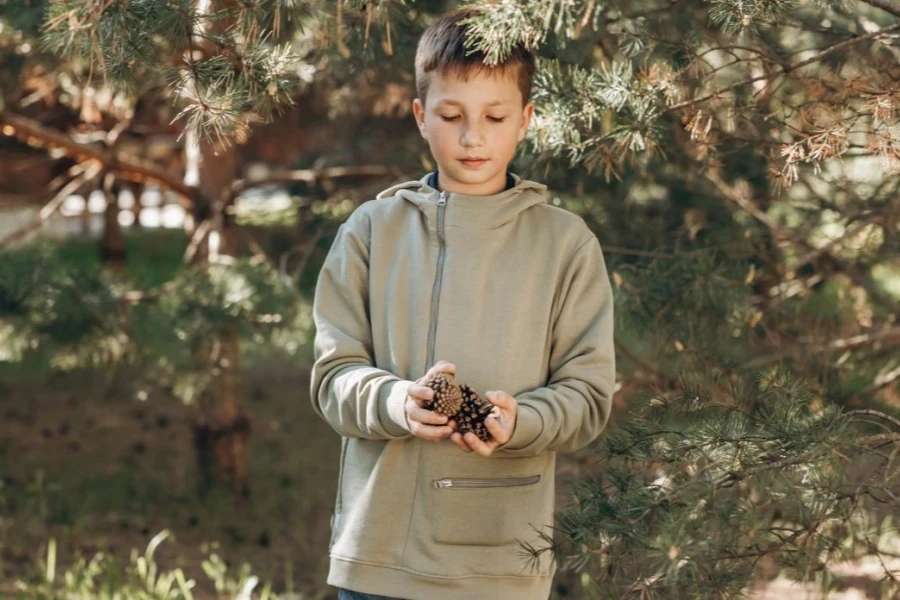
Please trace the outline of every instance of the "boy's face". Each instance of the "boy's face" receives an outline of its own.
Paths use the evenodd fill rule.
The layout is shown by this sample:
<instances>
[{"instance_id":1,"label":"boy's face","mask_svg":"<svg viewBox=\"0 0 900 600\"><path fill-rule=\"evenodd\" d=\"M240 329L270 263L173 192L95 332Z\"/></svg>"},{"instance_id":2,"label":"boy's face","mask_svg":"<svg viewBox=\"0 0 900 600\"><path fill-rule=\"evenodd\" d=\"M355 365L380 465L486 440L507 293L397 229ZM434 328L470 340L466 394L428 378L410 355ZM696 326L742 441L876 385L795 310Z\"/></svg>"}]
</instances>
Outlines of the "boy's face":
<instances>
[{"instance_id":1,"label":"boy's face","mask_svg":"<svg viewBox=\"0 0 900 600\"><path fill-rule=\"evenodd\" d=\"M513 156L517 143L523 140L533 113L533 106L530 102L523 106L522 94L510 74L499 72L482 72L470 75L468 80L464 81L453 75L444 76L431 71L426 106L418 98L413 101L413 111L421 133L428 143L432 154L438 165L438 185L442 190L470 195L489 195L505 190L507 167Z\"/></svg>"}]
</instances>

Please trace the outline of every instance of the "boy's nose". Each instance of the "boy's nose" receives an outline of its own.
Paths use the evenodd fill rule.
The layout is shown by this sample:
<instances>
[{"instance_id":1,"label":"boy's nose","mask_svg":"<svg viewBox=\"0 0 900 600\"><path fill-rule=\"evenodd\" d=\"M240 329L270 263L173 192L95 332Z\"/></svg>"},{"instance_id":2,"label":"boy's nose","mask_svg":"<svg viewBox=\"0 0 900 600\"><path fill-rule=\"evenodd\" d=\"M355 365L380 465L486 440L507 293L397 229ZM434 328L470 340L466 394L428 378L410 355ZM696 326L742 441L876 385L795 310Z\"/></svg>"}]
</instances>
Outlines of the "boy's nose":
<instances>
[{"instance_id":1,"label":"boy's nose","mask_svg":"<svg viewBox=\"0 0 900 600\"><path fill-rule=\"evenodd\" d=\"M484 145L484 135L482 130L480 127L472 126L466 128L463 132L460 142L463 147L474 147Z\"/></svg>"}]
</instances>

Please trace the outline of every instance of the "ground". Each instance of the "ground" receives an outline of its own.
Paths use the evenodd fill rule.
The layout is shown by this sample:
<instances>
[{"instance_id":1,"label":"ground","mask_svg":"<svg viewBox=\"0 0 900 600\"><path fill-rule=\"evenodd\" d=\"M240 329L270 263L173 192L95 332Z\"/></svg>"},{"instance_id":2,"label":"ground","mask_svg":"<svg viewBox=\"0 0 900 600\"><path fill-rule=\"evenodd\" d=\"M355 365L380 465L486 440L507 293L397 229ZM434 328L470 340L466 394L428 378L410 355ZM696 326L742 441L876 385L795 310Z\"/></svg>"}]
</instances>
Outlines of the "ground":
<instances>
[{"instance_id":1,"label":"ground","mask_svg":"<svg viewBox=\"0 0 900 600\"><path fill-rule=\"evenodd\" d=\"M324 588L330 511L337 479L339 436L314 414L308 400L308 367L284 363L256 367L247 377L247 402L253 418L251 498L237 505L225 494L214 495L204 503L196 496L194 459L189 414L177 401L158 395L141 401L126 394L123 380L105 381L86 372L59 376L38 384L25 378L1 383L0 476L4 485L0 489L0 561L4 580L29 572L44 557L48 538L57 538L61 564L80 554L89 557L101 549L127 560L131 548L143 549L156 533L168 528L175 536L162 545L156 555L162 565L194 565L198 570L190 575L199 582L207 579L198 569L207 543L218 541L223 558L248 562L262 579L275 579L277 589L286 590L286 577L292 577L294 590L314 593Z\"/></svg>"}]
</instances>

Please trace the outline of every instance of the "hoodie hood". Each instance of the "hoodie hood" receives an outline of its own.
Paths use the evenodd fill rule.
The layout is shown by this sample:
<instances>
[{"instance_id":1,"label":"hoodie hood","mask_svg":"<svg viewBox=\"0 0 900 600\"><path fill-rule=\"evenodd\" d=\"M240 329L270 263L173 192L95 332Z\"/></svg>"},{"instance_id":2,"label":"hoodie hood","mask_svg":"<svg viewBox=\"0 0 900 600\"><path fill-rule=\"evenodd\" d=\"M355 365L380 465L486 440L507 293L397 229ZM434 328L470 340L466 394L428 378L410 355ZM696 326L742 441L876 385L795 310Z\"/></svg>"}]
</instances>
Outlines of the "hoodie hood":
<instances>
[{"instance_id":1,"label":"hoodie hood","mask_svg":"<svg viewBox=\"0 0 900 600\"><path fill-rule=\"evenodd\" d=\"M517 175L511 174L514 181L513 187L492 195L475 196L450 192L446 196L445 226L449 228L484 229L494 229L512 221L522 212L535 205L547 203L546 185L523 179ZM397 196L416 206L427 218L430 230L436 228L437 203L440 192L428 184L430 173L419 180L413 180L393 186L379 193L375 198L380 199Z\"/></svg>"}]
</instances>

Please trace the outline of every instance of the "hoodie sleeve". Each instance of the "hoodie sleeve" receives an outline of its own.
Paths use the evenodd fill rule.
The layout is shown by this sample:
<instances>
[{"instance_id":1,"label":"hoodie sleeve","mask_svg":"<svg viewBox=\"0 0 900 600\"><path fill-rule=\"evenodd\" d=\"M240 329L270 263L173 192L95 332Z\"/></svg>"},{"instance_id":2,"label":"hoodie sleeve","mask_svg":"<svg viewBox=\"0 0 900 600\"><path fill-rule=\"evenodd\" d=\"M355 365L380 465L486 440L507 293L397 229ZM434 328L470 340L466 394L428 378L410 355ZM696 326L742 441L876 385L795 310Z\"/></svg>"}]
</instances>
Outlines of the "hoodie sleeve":
<instances>
[{"instance_id":1,"label":"hoodie sleeve","mask_svg":"<svg viewBox=\"0 0 900 600\"><path fill-rule=\"evenodd\" d=\"M572 452L585 446L598 437L608 422L615 385L615 356L613 338L613 296L600 245L596 237L592 236L575 251L559 287L558 312L553 325L549 369L550 375L547 386L520 393L516 397L518 407L516 427L510 440L498 450L505 455L533 455L546 451Z\"/></svg>"},{"instance_id":2,"label":"hoodie sleeve","mask_svg":"<svg viewBox=\"0 0 900 600\"><path fill-rule=\"evenodd\" d=\"M410 381L404 380L387 371L373 367L373 344L368 312L368 228L358 222L362 220L359 209L340 227L319 274L314 296L313 313L316 330L310 388L311 399L315 412L343 436L372 439L396 439L410 436L404 406Z\"/></svg>"}]
</instances>

